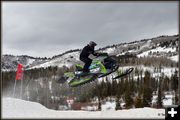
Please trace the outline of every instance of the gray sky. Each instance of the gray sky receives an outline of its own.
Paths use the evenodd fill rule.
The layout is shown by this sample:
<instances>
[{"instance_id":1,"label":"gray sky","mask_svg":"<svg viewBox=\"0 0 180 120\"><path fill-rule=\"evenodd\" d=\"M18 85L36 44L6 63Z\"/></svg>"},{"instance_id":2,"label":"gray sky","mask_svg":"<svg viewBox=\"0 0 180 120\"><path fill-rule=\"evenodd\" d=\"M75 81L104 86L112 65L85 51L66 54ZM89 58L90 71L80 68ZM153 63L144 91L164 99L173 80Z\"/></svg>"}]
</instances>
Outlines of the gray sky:
<instances>
[{"instance_id":1,"label":"gray sky","mask_svg":"<svg viewBox=\"0 0 180 120\"><path fill-rule=\"evenodd\" d=\"M109 45L155 37L161 35L173 35L178 34L178 2L3 2L2 17L3 32L2 33L2 54L24 55L28 55L36 57L51 57L71 49L75 49L79 48L81 49L91 40L95 41L98 45L95 49Z\"/></svg>"}]
</instances>

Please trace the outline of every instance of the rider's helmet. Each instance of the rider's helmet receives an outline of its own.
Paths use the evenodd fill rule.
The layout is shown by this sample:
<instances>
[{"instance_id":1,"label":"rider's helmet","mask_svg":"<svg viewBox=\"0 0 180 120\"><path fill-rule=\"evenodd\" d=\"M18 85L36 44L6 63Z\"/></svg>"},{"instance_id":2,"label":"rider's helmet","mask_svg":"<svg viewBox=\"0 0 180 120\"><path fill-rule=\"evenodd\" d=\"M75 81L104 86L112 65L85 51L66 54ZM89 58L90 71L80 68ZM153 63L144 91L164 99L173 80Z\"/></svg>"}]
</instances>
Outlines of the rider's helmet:
<instances>
[{"instance_id":1,"label":"rider's helmet","mask_svg":"<svg viewBox=\"0 0 180 120\"><path fill-rule=\"evenodd\" d=\"M94 46L98 45L93 41L91 41L90 40L89 45L94 47Z\"/></svg>"}]
</instances>

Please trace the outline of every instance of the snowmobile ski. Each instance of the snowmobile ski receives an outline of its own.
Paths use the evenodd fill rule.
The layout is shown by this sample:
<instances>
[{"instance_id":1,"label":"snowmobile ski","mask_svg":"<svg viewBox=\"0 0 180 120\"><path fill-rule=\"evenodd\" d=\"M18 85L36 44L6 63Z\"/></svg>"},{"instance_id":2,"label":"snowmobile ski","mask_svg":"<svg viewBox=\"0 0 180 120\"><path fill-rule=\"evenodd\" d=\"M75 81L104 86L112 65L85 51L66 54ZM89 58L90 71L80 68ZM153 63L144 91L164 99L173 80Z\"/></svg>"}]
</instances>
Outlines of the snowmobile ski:
<instances>
[{"instance_id":1,"label":"snowmobile ski","mask_svg":"<svg viewBox=\"0 0 180 120\"><path fill-rule=\"evenodd\" d=\"M117 79L125 76L129 74L133 71L134 68L130 68L128 69L123 73L122 74L115 77L112 79Z\"/></svg>"}]
</instances>

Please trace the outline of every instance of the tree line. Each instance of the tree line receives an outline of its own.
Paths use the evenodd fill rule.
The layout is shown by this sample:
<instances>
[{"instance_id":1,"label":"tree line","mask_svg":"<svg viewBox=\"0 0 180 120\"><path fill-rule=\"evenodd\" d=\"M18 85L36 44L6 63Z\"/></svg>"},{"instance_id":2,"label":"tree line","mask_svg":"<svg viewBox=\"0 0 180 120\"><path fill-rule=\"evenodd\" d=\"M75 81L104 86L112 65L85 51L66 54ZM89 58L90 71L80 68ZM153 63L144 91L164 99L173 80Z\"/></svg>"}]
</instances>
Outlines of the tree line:
<instances>
[{"instance_id":1,"label":"tree line","mask_svg":"<svg viewBox=\"0 0 180 120\"><path fill-rule=\"evenodd\" d=\"M61 75L62 76L64 72L70 71L74 71L75 67L68 68L64 66L63 68L54 67L42 68L27 70L24 72L23 85L23 92L22 99L26 99L26 100L38 102L47 107L53 109L58 109L58 105L67 105L66 101L67 97L72 97L76 98L75 102L90 102L93 98L98 97L99 110L101 109L101 105L103 101L105 101L108 97L116 99L116 110L122 109L120 104L124 102L125 103L125 108L142 107L148 107L152 106L152 95L155 90L158 96L157 107L162 108L162 100L165 91L170 91L174 90L177 96L177 92L178 86L178 73L177 69L170 77L164 75L162 71L158 71L162 74L157 77L153 77L151 72L142 70L135 68L134 72L126 77L120 78L117 80L112 80L110 76L102 78L101 82L97 80L91 83L76 87L73 88L69 87L67 83L63 84L60 84L57 82ZM13 92L15 77L15 72L9 71L11 72L2 72L2 87L4 96L12 96ZM21 81L17 81L15 98L19 98L20 92ZM119 69L116 74L122 74ZM176 102L177 98L176 96Z\"/></svg>"}]
</instances>

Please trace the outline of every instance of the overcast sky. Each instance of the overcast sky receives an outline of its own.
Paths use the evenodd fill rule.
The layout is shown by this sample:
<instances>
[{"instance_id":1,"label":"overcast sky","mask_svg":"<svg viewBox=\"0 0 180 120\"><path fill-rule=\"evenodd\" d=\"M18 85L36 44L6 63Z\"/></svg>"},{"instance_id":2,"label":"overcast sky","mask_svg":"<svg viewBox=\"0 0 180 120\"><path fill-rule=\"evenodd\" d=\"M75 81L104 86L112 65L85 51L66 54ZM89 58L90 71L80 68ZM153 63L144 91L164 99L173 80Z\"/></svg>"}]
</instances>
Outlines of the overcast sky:
<instances>
[{"instance_id":1,"label":"overcast sky","mask_svg":"<svg viewBox=\"0 0 180 120\"><path fill-rule=\"evenodd\" d=\"M93 40L98 44L96 48L103 47L109 45L155 37L162 35L174 35L178 34L178 2L171 2L166 2L3 2L2 17L3 32L2 33L2 48L3 54L24 55L28 55L36 57L50 57L54 56L71 49L82 49L89 41Z\"/></svg>"}]
</instances>

